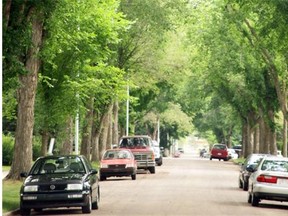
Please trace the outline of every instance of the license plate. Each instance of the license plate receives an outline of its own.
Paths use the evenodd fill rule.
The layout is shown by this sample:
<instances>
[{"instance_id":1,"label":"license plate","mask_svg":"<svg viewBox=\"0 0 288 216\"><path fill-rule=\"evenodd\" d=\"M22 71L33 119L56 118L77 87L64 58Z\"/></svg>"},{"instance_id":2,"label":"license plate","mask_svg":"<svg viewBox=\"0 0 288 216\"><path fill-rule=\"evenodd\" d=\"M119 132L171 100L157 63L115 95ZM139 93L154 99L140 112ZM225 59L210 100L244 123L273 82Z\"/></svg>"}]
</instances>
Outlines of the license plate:
<instances>
[{"instance_id":1,"label":"license plate","mask_svg":"<svg viewBox=\"0 0 288 216\"><path fill-rule=\"evenodd\" d=\"M222 155L222 153L218 153L218 155Z\"/></svg>"},{"instance_id":2,"label":"license plate","mask_svg":"<svg viewBox=\"0 0 288 216\"><path fill-rule=\"evenodd\" d=\"M278 178L277 183L277 184L282 185L287 185L288 187L288 179L280 178Z\"/></svg>"}]
</instances>

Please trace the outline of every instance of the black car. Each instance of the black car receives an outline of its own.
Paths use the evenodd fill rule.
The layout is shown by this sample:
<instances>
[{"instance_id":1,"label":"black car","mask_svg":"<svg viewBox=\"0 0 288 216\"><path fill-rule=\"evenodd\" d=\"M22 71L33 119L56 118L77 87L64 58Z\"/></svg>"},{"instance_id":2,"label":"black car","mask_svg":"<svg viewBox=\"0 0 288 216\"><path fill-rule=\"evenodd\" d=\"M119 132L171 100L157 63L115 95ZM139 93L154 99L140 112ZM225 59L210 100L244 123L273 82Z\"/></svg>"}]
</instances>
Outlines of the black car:
<instances>
[{"instance_id":1,"label":"black car","mask_svg":"<svg viewBox=\"0 0 288 216\"><path fill-rule=\"evenodd\" d=\"M21 177L27 177L22 186L20 192L20 210L22 215L30 215L30 210L41 211L45 208L68 207L81 207L83 213L90 213L92 209L98 209L98 204L100 197L99 181L97 175L97 170L93 169L89 161L84 156L74 155L66 155L64 156L49 156L41 157L36 160L29 173L21 173Z\"/></svg>"},{"instance_id":2,"label":"black car","mask_svg":"<svg viewBox=\"0 0 288 216\"><path fill-rule=\"evenodd\" d=\"M241 165L239 174L239 178L238 182L239 188L243 188L244 191L247 191L248 189L249 182L249 178L251 174L250 170L256 167L261 160L266 154L258 154L254 153L256 154L251 154L247 157L242 165Z\"/></svg>"}]
</instances>

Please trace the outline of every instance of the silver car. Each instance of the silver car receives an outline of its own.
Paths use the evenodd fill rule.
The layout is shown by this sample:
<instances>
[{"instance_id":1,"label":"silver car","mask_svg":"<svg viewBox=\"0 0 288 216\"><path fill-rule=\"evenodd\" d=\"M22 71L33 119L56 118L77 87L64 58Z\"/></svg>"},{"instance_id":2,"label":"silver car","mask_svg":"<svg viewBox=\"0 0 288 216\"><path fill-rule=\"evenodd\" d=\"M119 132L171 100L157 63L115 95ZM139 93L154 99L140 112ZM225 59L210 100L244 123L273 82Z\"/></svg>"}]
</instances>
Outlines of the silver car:
<instances>
[{"instance_id":1,"label":"silver car","mask_svg":"<svg viewBox=\"0 0 288 216\"><path fill-rule=\"evenodd\" d=\"M250 203L254 206L258 206L261 200L267 200L284 201L288 202L288 158L282 158L274 156L265 156L259 163L257 167L250 170L252 173L249 178L248 197L248 203Z\"/></svg>"}]
</instances>

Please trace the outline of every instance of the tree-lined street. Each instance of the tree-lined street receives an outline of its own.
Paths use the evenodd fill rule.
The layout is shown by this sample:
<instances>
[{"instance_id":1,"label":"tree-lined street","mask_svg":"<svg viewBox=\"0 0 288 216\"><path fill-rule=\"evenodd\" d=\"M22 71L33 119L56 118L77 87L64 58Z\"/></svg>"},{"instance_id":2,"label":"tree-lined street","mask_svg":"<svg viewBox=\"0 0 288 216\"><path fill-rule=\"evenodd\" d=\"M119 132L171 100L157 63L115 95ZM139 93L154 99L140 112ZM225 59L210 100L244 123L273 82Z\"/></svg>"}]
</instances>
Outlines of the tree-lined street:
<instances>
[{"instance_id":1,"label":"tree-lined street","mask_svg":"<svg viewBox=\"0 0 288 216\"><path fill-rule=\"evenodd\" d=\"M264 201L259 207L253 207L247 203L247 192L238 188L238 177L239 167L232 162L228 162L199 158L197 153L189 152L182 154L180 158L164 158L164 166L157 167L156 174L151 174L141 171L138 173L136 181L132 181L130 177L124 178L110 178L106 181L100 182L101 186L101 200L98 210L93 210L91 215L105 216L130 215L154 216L165 215L169 216L182 215L190 215L205 216L209 215L222 216L241 216L245 215L254 216L287 216L288 203ZM54 209L39 213L33 212L33 215L85 215L78 209L64 210Z\"/></svg>"}]
</instances>

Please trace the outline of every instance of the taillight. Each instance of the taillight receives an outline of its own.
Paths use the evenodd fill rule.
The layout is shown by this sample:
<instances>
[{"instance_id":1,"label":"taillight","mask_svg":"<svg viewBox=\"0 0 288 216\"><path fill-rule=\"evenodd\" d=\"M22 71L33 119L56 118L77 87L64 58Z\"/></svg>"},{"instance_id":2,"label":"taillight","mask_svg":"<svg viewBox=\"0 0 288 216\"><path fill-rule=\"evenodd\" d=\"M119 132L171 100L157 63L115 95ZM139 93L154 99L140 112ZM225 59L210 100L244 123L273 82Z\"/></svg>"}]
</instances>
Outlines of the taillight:
<instances>
[{"instance_id":1,"label":"taillight","mask_svg":"<svg viewBox=\"0 0 288 216\"><path fill-rule=\"evenodd\" d=\"M260 182L273 183L277 183L277 177L274 176L260 175L257 177L257 181Z\"/></svg>"}]
</instances>

